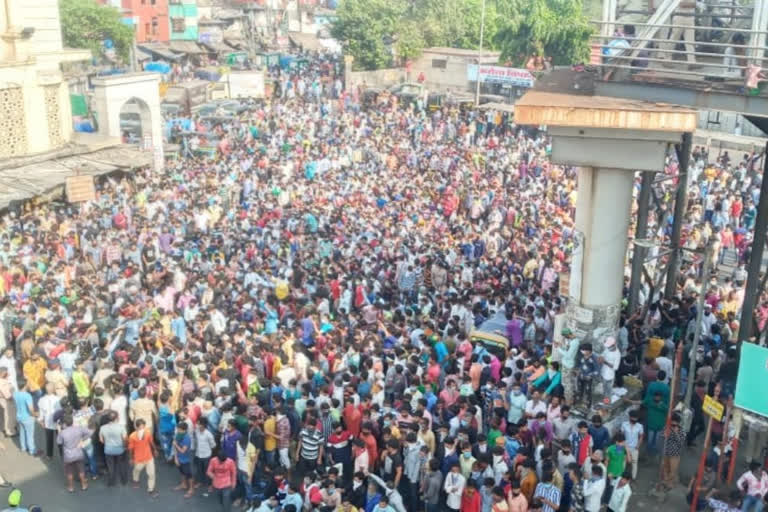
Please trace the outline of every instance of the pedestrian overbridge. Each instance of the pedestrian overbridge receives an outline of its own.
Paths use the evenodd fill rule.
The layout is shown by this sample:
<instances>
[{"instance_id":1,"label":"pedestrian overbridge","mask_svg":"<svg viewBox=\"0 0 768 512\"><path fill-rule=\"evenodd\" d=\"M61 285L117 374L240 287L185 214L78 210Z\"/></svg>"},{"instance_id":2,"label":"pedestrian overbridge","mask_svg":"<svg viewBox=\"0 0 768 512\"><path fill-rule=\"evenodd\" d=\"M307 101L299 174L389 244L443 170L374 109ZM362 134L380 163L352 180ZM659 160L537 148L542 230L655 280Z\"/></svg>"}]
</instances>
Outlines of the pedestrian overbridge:
<instances>
[{"instance_id":1,"label":"pedestrian overbridge","mask_svg":"<svg viewBox=\"0 0 768 512\"><path fill-rule=\"evenodd\" d=\"M768 0L747 0L743 2L724 0L630 0L619 6L617 0L603 0L602 19L593 21L599 27L592 40L593 93L597 95L664 103L742 114L768 134L768 94L766 40L768 33Z\"/></svg>"}]
</instances>

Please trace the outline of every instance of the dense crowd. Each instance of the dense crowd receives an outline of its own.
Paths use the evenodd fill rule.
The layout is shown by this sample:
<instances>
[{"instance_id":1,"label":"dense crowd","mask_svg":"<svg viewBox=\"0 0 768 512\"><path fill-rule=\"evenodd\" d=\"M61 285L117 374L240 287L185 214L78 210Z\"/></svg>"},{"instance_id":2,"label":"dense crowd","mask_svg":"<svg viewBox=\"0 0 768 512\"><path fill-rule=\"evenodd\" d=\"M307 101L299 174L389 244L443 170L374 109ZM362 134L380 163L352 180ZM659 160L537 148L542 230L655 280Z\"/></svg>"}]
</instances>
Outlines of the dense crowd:
<instances>
[{"instance_id":1,"label":"dense crowd","mask_svg":"<svg viewBox=\"0 0 768 512\"><path fill-rule=\"evenodd\" d=\"M719 383L732 392L736 374L736 322L743 298L744 266L723 282L700 275L701 260L685 261L677 297L666 300L644 288L639 311L623 314L619 334L602 341L599 355L567 328L555 333L555 317L564 311L565 299L558 294L559 274L569 268L576 194L575 169L550 164L547 133L516 126L506 113L492 111L427 110L422 103L400 106L394 97L370 111L360 107L360 90L343 90L332 65L321 59L301 73L278 73L276 96L210 128L220 142L214 158L184 157L159 171L145 170L101 181L96 201L67 206L41 205L4 218L0 247L1 345L0 400L6 436L18 434L21 449L36 457L35 431L43 429L45 458L59 458L71 493L102 476L108 486L138 484L144 472L151 496L174 485L180 499L215 494L224 512L237 505L255 511L403 512L407 510L485 512L626 511L641 454L664 457L664 487L677 486L677 466L685 444L695 442L704 422L699 406L687 435L676 413L665 436L675 345L689 345L696 328L702 329L702 351L683 355L697 358L695 403ZM751 158L735 164L722 156L715 164L698 148L693 156L694 184L684 230L686 246L696 248L716 236L718 257L735 248L740 262L747 259L760 181ZM636 376L642 385L624 421L609 429L592 404L622 400L615 392ZM500 354L469 335L492 319L501 320L508 345ZM652 213L651 228L658 240L668 236L672 218ZM178 466L179 482L156 482L156 463ZM702 325L696 325L695 295L704 280L708 291ZM659 195L670 194L671 180L657 184ZM705 480L702 495L715 492L713 479ZM664 341L650 352L649 336Z\"/></svg>"}]
</instances>

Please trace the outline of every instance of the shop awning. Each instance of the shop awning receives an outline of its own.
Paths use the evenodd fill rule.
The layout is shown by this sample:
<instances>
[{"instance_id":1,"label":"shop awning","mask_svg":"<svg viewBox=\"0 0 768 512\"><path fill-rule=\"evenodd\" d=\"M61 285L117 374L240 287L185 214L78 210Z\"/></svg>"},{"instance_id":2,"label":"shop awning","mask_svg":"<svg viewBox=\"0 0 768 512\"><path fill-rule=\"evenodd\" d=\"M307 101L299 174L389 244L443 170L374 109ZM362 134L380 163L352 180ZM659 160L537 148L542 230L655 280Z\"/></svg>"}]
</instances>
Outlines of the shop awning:
<instances>
[{"instance_id":1,"label":"shop awning","mask_svg":"<svg viewBox=\"0 0 768 512\"><path fill-rule=\"evenodd\" d=\"M173 61L177 61L181 59L181 55L178 54L171 51L167 45L160 43L145 43L136 46L140 49L145 51L149 53L154 57L158 57L164 59Z\"/></svg>"},{"instance_id":2,"label":"shop awning","mask_svg":"<svg viewBox=\"0 0 768 512\"><path fill-rule=\"evenodd\" d=\"M185 54L196 54L207 53L197 42L188 40L174 40L169 42L169 49L173 52Z\"/></svg>"},{"instance_id":3,"label":"shop awning","mask_svg":"<svg viewBox=\"0 0 768 512\"><path fill-rule=\"evenodd\" d=\"M232 51L230 47L221 42L202 42L201 45L208 49L210 52L221 53L228 53Z\"/></svg>"},{"instance_id":4,"label":"shop awning","mask_svg":"<svg viewBox=\"0 0 768 512\"><path fill-rule=\"evenodd\" d=\"M226 37L225 36L224 41L228 46L238 50L246 48L246 42L244 38Z\"/></svg>"},{"instance_id":5,"label":"shop awning","mask_svg":"<svg viewBox=\"0 0 768 512\"><path fill-rule=\"evenodd\" d=\"M147 60L152 60L153 56L152 54L142 49L137 47L135 52L137 60L140 62L149 61Z\"/></svg>"},{"instance_id":6,"label":"shop awning","mask_svg":"<svg viewBox=\"0 0 768 512\"><path fill-rule=\"evenodd\" d=\"M152 163L152 153L140 150L134 146L121 144L91 152L57 158L23 166L0 169L0 208L7 208L12 201L23 201L47 194L65 184L66 178L74 175L76 171L80 174L96 176L105 174L118 170L129 170Z\"/></svg>"}]
</instances>

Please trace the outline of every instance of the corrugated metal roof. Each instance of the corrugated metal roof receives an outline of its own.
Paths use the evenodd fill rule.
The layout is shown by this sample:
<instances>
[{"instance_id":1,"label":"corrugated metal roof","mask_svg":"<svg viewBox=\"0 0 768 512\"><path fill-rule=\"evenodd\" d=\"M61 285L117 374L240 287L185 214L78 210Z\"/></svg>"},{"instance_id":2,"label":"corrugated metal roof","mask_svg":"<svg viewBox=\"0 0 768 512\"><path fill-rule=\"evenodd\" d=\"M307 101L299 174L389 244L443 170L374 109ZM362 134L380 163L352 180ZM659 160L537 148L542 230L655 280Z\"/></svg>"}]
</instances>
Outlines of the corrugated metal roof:
<instances>
[{"instance_id":1,"label":"corrugated metal roof","mask_svg":"<svg viewBox=\"0 0 768 512\"><path fill-rule=\"evenodd\" d=\"M67 177L72 176L77 172L84 175L101 175L120 169L128 170L150 164L152 160L152 155L133 146L125 145L121 145L72 156L63 157L23 166L0 170L0 208L6 208L11 201L26 200L46 193L64 184Z\"/></svg>"},{"instance_id":2,"label":"corrugated metal roof","mask_svg":"<svg viewBox=\"0 0 768 512\"><path fill-rule=\"evenodd\" d=\"M137 46L138 48L143 50L152 54L168 60L177 61L182 57L179 54L173 53L167 45L160 43L143 43Z\"/></svg>"},{"instance_id":3,"label":"corrugated metal roof","mask_svg":"<svg viewBox=\"0 0 768 512\"><path fill-rule=\"evenodd\" d=\"M169 49L174 52L180 53L191 54L195 54L206 53L206 51L199 46L196 42L188 40L173 40L169 42Z\"/></svg>"}]
</instances>

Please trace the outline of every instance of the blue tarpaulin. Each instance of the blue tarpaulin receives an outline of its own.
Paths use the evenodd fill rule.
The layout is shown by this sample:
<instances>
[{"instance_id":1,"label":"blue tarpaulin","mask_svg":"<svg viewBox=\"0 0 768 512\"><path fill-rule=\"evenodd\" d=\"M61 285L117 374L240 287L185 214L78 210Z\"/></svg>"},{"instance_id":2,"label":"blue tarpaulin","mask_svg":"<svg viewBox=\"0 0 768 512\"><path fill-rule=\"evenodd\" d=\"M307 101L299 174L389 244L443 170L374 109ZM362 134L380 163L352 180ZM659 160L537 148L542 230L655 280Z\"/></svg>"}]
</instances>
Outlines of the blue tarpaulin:
<instances>
[{"instance_id":1,"label":"blue tarpaulin","mask_svg":"<svg viewBox=\"0 0 768 512\"><path fill-rule=\"evenodd\" d=\"M74 131L82 133L92 133L95 131L90 121L82 121L80 122L74 123Z\"/></svg>"},{"instance_id":2,"label":"blue tarpaulin","mask_svg":"<svg viewBox=\"0 0 768 512\"><path fill-rule=\"evenodd\" d=\"M149 71L163 73L161 74L169 73L171 69L167 63L154 61L156 62L151 62L147 63L144 67L145 71Z\"/></svg>"}]
</instances>

